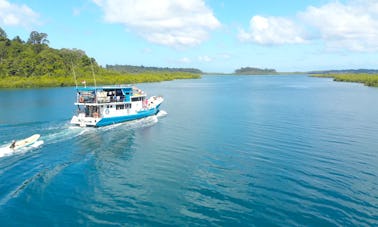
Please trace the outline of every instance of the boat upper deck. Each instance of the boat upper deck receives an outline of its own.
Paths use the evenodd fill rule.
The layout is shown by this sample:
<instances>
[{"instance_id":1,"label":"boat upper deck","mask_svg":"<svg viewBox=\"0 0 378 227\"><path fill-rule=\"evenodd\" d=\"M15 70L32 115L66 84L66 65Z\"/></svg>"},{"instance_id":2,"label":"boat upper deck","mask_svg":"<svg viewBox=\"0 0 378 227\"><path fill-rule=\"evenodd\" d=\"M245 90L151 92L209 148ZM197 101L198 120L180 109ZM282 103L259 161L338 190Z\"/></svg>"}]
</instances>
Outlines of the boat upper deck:
<instances>
[{"instance_id":1,"label":"boat upper deck","mask_svg":"<svg viewBox=\"0 0 378 227\"><path fill-rule=\"evenodd\" d=\"M101 87L91 87L77 88L77 99L75 105L86 105L90 104L94 105L106 103L129 103L135 101L142 101L146 98L146 93L140 89L134 86L130 87L131 86L105 86Z\"/></svg>"}]
</instances>

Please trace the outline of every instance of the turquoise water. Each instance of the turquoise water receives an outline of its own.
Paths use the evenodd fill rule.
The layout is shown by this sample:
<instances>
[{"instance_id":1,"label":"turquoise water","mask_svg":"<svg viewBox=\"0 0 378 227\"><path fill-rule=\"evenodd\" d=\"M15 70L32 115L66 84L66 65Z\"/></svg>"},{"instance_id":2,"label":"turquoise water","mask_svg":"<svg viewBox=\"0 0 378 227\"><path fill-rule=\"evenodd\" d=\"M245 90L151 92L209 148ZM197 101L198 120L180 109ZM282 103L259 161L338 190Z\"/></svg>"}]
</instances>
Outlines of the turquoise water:
<instances>
[{"instance_id":1,"label":"turquoise water","mask_svg":"<svg viewBox=\"0 0 378 227\"><path fill-rule=\"evenodd\" d=\"M40 146L0 156L0 223L5 226L100 225L179 225L215 225L228 226L237 225L324 226L345 225L349 226L378 225L378 89L351 83L339 83L326 79L312 78L305 76L263 76L253 77L206 76L198 80L183 80L138 85L150 95L162 95L165 99L159 116L118 125L95 129L85 129L68 126L69 121L75 109L73 105L75 93L73 88L32 89L24 90L0 90L0 148L15 139L20 139L39 132L44 143Z\"/></svg>"}]
</instances>

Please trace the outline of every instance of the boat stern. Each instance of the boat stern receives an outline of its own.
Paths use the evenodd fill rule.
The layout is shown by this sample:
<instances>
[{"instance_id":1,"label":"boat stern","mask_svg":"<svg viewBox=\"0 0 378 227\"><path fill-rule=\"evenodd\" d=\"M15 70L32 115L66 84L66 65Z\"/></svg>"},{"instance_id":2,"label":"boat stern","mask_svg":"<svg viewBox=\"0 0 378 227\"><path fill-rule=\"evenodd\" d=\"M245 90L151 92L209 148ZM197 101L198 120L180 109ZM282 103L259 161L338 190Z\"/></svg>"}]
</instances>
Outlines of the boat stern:
<instances>
[{"instance_id":1,"label":"boat stern","mask_svg":"<svg viewBox=\"0 0 378 227\"><path fill-rule=\"evenodd\" d=\"M87 117L82 113L79 114L74 116L73 116L71 120L71 124L76 125L82 127L96 127L98 122L102 119L101 118Z\"/></svg>"}]
</instances>

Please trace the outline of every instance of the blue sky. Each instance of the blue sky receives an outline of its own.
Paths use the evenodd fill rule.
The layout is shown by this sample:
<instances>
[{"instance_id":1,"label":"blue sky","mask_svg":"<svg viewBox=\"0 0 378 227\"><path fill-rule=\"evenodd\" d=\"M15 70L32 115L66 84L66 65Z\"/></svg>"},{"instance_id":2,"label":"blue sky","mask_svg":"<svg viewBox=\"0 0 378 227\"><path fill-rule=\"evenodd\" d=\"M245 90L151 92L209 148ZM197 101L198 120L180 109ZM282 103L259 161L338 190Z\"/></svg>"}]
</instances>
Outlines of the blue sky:
<instances>
[{"instance_id":1,"label":"blue sky","mask_svg":"<svg viewBox=\"0 0 378 227\"><path fill-rule=\"evenodd\" d=\"M0 0L0 25L7 33L9 39L19 35L23 40L27 40L31 31L46 32L52 48L75 48L84 50L88 55L95 58L99 64L123 64L168 67L193 67L208 72L232 72L237 68L249 66L263 68L273 68L279 71L300 71L338 69L378 68L378 0L372 0L263 0L236 0L232 1L198 0L78 0L52 1L25 0Z\"/></svg>"}]
</instances>

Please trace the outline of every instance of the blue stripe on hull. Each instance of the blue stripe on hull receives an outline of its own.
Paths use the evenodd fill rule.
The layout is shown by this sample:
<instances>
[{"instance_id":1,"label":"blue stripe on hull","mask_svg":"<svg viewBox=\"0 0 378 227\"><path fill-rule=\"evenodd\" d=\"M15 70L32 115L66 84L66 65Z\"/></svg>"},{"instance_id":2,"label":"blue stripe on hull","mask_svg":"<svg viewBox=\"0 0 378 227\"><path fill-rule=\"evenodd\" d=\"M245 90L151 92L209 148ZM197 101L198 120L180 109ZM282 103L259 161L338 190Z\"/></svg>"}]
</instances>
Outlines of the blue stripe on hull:
<instances>
[{"instance_id":1,"label":"blue stripe on hull","mask_svg":"<svg viewBox=\"0 0 378 227\"><path fill-rule=\"evenodd\" d=\"M157 114L159 111L160 104L155 108L151 109L139 112L139 113L132 115L123 116L106 118L102 118L96 125L96 127L99 127L114 124L123 122L128 121L139 119Z\"/></svg>"}]
</instances>

